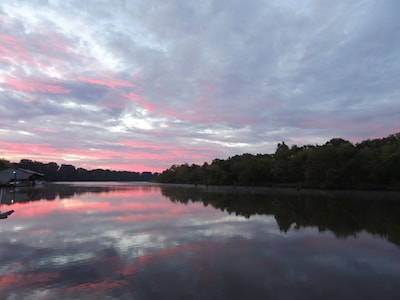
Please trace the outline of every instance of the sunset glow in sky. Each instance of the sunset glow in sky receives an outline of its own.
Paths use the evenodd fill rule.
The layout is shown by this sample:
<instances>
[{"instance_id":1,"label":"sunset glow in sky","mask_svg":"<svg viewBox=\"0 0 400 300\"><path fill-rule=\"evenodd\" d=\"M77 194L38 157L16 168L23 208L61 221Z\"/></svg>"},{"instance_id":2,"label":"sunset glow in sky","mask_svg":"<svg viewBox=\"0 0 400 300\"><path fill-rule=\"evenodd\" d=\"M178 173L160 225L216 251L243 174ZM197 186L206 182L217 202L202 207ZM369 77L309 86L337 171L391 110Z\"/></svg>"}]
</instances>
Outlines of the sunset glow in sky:
<instances>
[{"instance_id":1,"label":"sunset glow in sky","mask_svg":"<svg viewBox=\"0 0 400 300\"><path fill-rule=\"evenodd\" d=\"M215 158L223 159L242 153L273 153L277 143L284 141L289 145L322 144L334 137L341 137L354 142L387 136L400 131L400 17L400 0L319 1L315 0L262 0L232 1L210 0L199 1L177 0L158 1L154 0L72 1L50 0L2 0L0 4L0 157L16 162L23 158L46 162L66 163L89 169L100 168L136 171L162 171L173 164L209 162Z\"/></svg>"}]
</instances>

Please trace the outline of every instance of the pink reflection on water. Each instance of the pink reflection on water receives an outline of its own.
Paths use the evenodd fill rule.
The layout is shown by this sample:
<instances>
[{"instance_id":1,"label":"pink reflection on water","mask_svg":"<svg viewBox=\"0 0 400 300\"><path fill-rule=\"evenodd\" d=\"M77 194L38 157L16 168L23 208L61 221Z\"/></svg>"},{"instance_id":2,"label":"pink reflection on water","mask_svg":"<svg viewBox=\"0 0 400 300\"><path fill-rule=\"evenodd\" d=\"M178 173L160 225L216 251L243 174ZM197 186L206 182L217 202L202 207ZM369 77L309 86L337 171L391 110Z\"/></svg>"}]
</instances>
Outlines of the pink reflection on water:
<instances>
[{"instance_id":1,"label":"pink reflection on water","mask_svg":"<svg viewBox=\"0 0 400 300\"><path fill-rule=\"evenodd\" d=\"M67 218L78 222L80 218L84 218L94 215L107 215L113 220L117 222L128 223L132 223L155 220L165 220L174 219L179 215L185 215L194 213L204 211L204 207L202 203L198 202L187 205L175 204L160 195L160 188L155 186L149 187L143 186L137 187L121 186L108 189L85 192L80 191L70 194L56 196L55 200L47 201L43 199L39 201L29 201L13 203L12 207L16 212L12 218L16 220L30 220L58 215L58 221ZM50 230L47 228L39 230L37 228L34 232L38 233L42 230ZM23 196L19 197L24 200L28 195ZM212 209L206 209L210 213Z\"/></svg>"}]
</instances>

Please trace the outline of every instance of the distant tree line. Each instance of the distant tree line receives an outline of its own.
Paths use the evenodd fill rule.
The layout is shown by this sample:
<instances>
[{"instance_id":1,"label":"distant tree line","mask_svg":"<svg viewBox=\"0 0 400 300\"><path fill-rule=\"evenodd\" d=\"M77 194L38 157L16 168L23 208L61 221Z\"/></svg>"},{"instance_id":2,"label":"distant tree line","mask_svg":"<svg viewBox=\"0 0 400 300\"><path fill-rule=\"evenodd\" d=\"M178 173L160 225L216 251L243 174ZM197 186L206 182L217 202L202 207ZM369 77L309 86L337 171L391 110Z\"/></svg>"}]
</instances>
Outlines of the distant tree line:
<instances>
[{"instance_id":1,"label":"distant tree line","mask_svg":"<svg viewBox=\"0 0 400 300\"><path fill-rule=\"evenodd\" d=\"M206 162L202 165L192 164L173 165L168 169L163 171L157 178L157 182L170 183L203 184L208 185L279 186L332 189L400 189L400 132L381 139L366 140L355 145L348 141L341 138L334 138L322 145L288 146L283 142L278 144L274 154L245 154L233 156L225 160L221 159L214 159L210 164Z\"/></svg>"},{"instance_id":2,"label":"distant tree line","mask_svg":"<svg viewBox=\"0 0 400 300\"><path fill-rule=\"evenodd\" d=\"M118 171L99 169L88 170L83 168L76 168L75 166L68 164L62 164L60 167L56 162L44 163L27 159L23 159L18 163L12 163L4 159L0 159L0 170L6 168L12 167L28 169L44 174L44 179L51 182L58 181L152 181L157 174L149 172L140 172Z\"/></svg>"}]
</instances>

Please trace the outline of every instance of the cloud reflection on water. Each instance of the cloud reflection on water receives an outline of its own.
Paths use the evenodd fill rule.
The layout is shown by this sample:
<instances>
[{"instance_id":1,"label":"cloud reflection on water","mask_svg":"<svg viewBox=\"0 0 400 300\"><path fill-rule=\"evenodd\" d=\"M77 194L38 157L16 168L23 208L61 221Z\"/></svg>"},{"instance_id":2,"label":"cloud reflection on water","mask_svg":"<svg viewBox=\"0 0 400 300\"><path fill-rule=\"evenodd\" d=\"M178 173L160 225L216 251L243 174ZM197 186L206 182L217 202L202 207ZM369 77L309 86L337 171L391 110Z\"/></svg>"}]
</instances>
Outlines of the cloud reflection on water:
<instances>
[{"instance_id":1,"label":"cloud reflection on water","mask_svg":"<svg viewBox=\"0 0 400 300\"><path fill-rule=\"evenodd\" d=\"M398 247L365 232L339 239L331 231L321 232L315 227L306 227L281 233L273 215L234 216L197 200L184 203L170 202L157 186L138 187L120 186L86 188L79 185L74 192L68 192L68 198L58 193L53 201L46 200L14 203L15 215L0 224L0 297L32 299L40 297L46 299L69 299L74 298L97 299L107 295L112 299L175 299L179 298L206 299L216 298L221 299L264 299L269 296L274 298L287 299L295 296L299 299L320 298L374 298L384 292L387 300L398 294L398 280L400 273L400 253Z\"/></svg>"}]
</instances>

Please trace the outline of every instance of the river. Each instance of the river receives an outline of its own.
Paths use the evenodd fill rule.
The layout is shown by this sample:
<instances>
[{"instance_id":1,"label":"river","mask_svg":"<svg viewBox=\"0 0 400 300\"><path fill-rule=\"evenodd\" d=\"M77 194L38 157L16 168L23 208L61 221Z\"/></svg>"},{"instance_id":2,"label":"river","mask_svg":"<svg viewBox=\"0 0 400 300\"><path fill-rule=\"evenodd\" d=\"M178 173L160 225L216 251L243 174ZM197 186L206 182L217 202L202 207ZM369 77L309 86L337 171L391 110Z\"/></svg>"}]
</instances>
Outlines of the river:
<instances>
[{"instance_id":1,"label":"river","mask_svg":"<svg viewBox=\"0 0 400 300\"><path fill-rule=\"evenodd\" d=\"M29 190L2 189L0 212L14 211L0 222L0 299L252 299L398 299L400 292L400 196L395 193L370 193L301 191L248 188L222 188L163 185L144 183L67 183L49 184Z\"/></svg>"}]
</instances>

